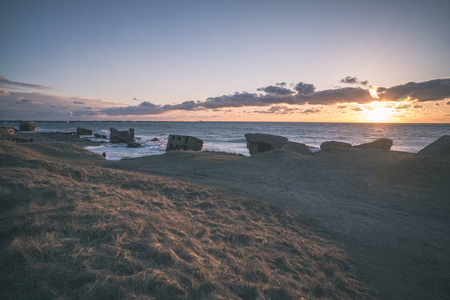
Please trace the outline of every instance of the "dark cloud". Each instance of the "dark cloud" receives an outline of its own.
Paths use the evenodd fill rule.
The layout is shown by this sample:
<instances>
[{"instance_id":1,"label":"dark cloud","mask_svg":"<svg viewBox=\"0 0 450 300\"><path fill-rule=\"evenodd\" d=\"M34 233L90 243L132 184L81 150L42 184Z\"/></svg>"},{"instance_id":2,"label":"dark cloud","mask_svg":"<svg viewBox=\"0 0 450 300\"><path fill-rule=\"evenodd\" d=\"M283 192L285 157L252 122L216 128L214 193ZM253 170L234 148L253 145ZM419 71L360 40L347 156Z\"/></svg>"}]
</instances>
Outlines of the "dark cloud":
<instances>
[{"instance_id":1,"label":"dark cloud","mask_svg":"<svg viewBox=\"0 0 450 300\"><path fill-rule=\"evenodd\" d=\"M53 90L53 88L51 87L41 85L26 83L16 82L7 80L5 77L0 75L0 87L11 88L26 88L44 90Z\"/></svg>"},{"instance_id":2,"label":"dark cloud","mask_svg":"<svg viewBox=\"0 0 450 300\"><path fill-rule=\"evenodd\" d=\"M287 106L273 106L268 109L269 110L261 111L254 111L255 113L272 114L292 114L297 112L301 112L302 111L298 108L294 108Z\"/></svg>"},{"instance_id":3,"label":"dark cloud","mask_svg":"<svg viewBox=\"0 0 450 300\"><path fill-rule=\"evenodd\" d=\"M137 98L133 97L132 100L137 101L139 101Z\"/></svg>"},{"instance_id":4,"label":"dark cloud","mask_svg":"<svg viewBox=\"0 0 450 300\"><path fill-rule=\"evenodd\" d=\"M71 115L74 116L92 116L105 115L105 113L101 112L101 111L93 109L87 109L85 110L81 110L72 112Z\"/></svg>"},{"instance_id":5,"label":"dark cloud","mask_svg":"<svg viewBox=\"0 0 450 300\"><path fill-rule=\"evenodd\" d=\"M277 95L290 95L295 94L295 92L289 89L283 87L277 86L269 86L265 87L256 89L259 91L263 91L270 94Z\"/></svg>"},{"instance_id":6,"label":"dark cloud","mask_svg":"<svg viewBox=\"0 0 450 300\"><path fill-rule=\"evenodd\" d=\"M311 109L307 109L301 112L301 113L306 114L316 113L320 113L321 111L321 109L318 109L315 108Z\"/></svg>"},{"instance_id":7,"label":"dark cloud","mask_svg":"<svg viewBox=\"0 0 450 300\"><path fill-rule=\"evenodd\" d=\"M156 105L147 101L145 101L136 106L121 107L109 108L102 110L101 113L111 116L114 115L143 115L160 114L165 112L165 111L160 105Z\"/></svg>"},{"instance_id":8,"label":"dark cloud","mask_svg":"<svg viewBox=\"0 0 450 300\"><path fill-rule=\"evenodd\" d=\"M446 105L450 105L450 102L447 102Z\"/></svg>"},{"instance_id":9,"label":"dark cloud","mask_svg":"<svg viewBox=\"0 0 450 300\"><path fill-rule=\"evenodd\" d=\"M344 88L327 90L316 92L311 95L307 97L301 98L310 104L321 104L328 105L344 103L353 103L366 104L374 101L367 89L357 88L352 88Z\"/></svg>"},{"instance_id":10,"label":"dark cloud","mask_svg":"<svg viewBox=\"0 0 450 300\"><path fill-rule=\"evenodd\" d=\"M149 102L143 102L136 106L105 109L101 111L108 115L135 115L160 114L169 111L178 110L195 111L207 109L233 108L255 106L269 106L278 104L299 105L309 104L318 105L331 105L343 103L354 103L365 104L374 101L367 89L358 88L344 88L320 91L311 93L314 89L312 84L298 83L295 88L300 92L296 94L281 95L279 94L259 94L246 92L207 98L205 101L186 101L179 104L161 106L153 104Z\"/></svg>"},{"instance_id":11,"label":"dark cloud","mask_svg":"<svg viewBox=\"0 0 450 300\"><path fill-rule=\"evenodd\" d=\"M362 111L364 110L359 107L355 107L357 108L353 108L352 110L358 112Z\"/></svg>"},{"instance_id":12,"label":"dark cloud","mask_svg":"<svg viewBox=\"0 0 450 300\"><path fill-rule=\"evenodd\" d=\"M360 84L367 86L369 82L368 80L363 80L365 81L360 81Z\"/></svg>"},{"instance_id":13,"label":"dark cloud","mask_svg":"<svg viewBox=\"0 0 450 300\"><path fill-rule=\"evenodd\" d=\"M400 105L395 107L396 110L401 110L410 108L410 105L406 104L402 105Z\"/></svg>"},{"instance_id":14,"label":"dark cloud","mask_svg":"<svg viewBox=\"0 0 450 300\"><path fill-rule=\"evenodd\" d=\"M83 104L86 102L80 101L74 101L74 104Z\"/></svg>"},{"instance_id":15,"label":"dark cloud","mask_svg":"<svg viewBox=\"0 0 450 300\"><path fill-rule=\"evenodd\" d=\"M436 103L435 106L441 106L440 103Z\"/></svg>"},{"instance_id":16,"label":"dark cloud","mask_svg":"<svg viewBox=\"0 0 450 300\"><path fill-rule=\"evenodd\" d=\"M367 88L357 87L349 87L324 90L316 92L314 85L302 82L292 85L290 89L286 88L284 82L258 89L266 93L237 92L233 94L207 98L203 101L186 101L179 104L158 105L145 101L137 105L125 107L100 108L80 110L72 112L74 116L88 115L86 116L101 115L115 116L120 115L154 115L176 110L192 111L228 109L242 107L271 107L263 111L256 111L260 113L281 113L285 114L294 112L311 113L319 113L322 109L309 109L302 111L297 108L291 108L287 105L340 105L336 108L343 110L348 108L345 103L367 104L376 101L392 101L392 97L398 98L404 97L421 101L431 101L430 99L446 97L450 96L449 79L440 79L421 83L410 83L390 88L380 87L376 89L380 95L380 99L374 99ZM354 110L360 111L360 107Z\"/></svg>"},{"instance_id":17,"label":"dark cloud","mask_svg":"<svg viewBox=\"0 0 450 300\"><path fill-rule=\"evenodd\" d=\"M417 109L423 109L423 106L419 105L416 105L412 108Z\"/></svg>"},{"instance_id":18,"label":"dark cloud","mask_svg":"<svg viewBox=\"0 0 450 300\"><path fill-rule=\"evenodd\" d=\"M340 82L348 84L355 84L368 85L368 80L361 81L356 77L355 77L348 76L343 79L340 80Z\"/></svg>"},{"instance_id":19,"label":"dark cloud","mask_svg":"<svg viewBox=\"0 0 450 300\"><path fill-rule=\"evenodd\" d=\"M309 84L301 82L294 86L294 90L300 95L310 95L314 93L315 92L315 88L313 84Z\"/></svg>"},{"instance_id":20,"label":"dark cloud","mask_svg":"<svg viewBox=\"0 0 450 300\"><path fill-rule=\"evenodd\" d=\"M377 91L381 101L392 101L415 100L420 102L433 101L437 101L446 99L450 97L450 78L444 79L437 79L419 83L411 82L401 85L396 86L389 88L378 88Z\"/></svg>"},{"instance_id":21,"label":"dark cloud","mask_svg":"<svg viewBox=\"0 0 450 300\"><path fill-rule=\"evenodd\" d=\"M30 103L34 102L30 99L28 99L21 97L17 97L15 101L17 102L15 103L22 103L20 104L25 103Z\"/></svg>"},{"instance_id":22,"label":"dark cloud","mask_svg":"<svg viewBox=\"0 0 450 300\"><path fill-rule=\"evenodd\" d=\"M281 83L276 83L277 86L286 87L287 85L287 83L285 82L279 82Z\"/></svg>"},{"instance_id":23,"label":"dark cloud","mask_svg":"<svg viewBox=\"0 0 450 300\"><path fill-rule=\"evenodd\" d=\"M348 76L344 78L339 81L343 83L354 84L358 84L359 82L359 81L356 77L352 77Z\"/></svg>"}]
</instances>

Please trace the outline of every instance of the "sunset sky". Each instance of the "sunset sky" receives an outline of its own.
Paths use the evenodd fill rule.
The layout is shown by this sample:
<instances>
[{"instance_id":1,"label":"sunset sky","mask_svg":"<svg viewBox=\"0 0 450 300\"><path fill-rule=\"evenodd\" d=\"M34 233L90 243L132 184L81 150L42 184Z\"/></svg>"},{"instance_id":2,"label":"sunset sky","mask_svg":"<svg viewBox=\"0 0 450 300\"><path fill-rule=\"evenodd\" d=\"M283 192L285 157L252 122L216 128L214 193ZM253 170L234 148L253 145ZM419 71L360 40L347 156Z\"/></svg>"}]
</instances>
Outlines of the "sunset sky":
<instances>
[{"instance_id":1,"label":"sunset sky","mask_svg":"<svg viewBox=\"0 0 450 300\"><path fill-rule=\"evenodd\" d=\"M450 122L450 0L410 1L312 1L244 1L98 1L2 0L0 4L0 120L136 120L338 122Z\"/></svg>"}]
</instances>

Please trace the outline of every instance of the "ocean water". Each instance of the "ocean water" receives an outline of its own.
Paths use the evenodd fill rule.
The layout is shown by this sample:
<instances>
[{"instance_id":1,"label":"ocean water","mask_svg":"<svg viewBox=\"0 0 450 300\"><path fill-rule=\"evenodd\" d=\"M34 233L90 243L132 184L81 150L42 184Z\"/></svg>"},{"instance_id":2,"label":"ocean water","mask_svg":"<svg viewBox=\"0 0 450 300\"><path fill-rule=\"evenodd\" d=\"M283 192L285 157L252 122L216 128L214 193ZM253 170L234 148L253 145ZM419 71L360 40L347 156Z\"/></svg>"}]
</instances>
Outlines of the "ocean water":
<instances>
[{"instance_id":1,"label":"ocean water","mask_svg":"<svg viewBox=\"0 0 450 300\"><path fill-rule=\"evenodd\" d=\"M85 122L35 122L37 132L45 132L62 131L66 132L75 131L77 126L90 129L95 133L106 135L108 139L103 139L106 143L97 147L86 147L91 151L100 154L106 152L108 160L116 160L124 158L163 154L165 151L169 134L186 135L194 136L204 140L204 150L219 151L249 155L244 134L249 133L263 133L283 136L294 142L306 143L314 151L319 149L321 143L325 141L342 141L355 145L368 142L382 138L390 138L394 142L392 150L410 152L415 153L443 135L450 135L450 124L409 124L387 123L294 123L256 122L94 122ZM115 144L109 143L109 135L111 127L121 130L135 129L136 141L142 144L142 148L129 148L124 144ZM19 124L14 122L3 123L2 126L13 126L18 128ZM159 138L160 142L150 142L154 137ZM92 137L87 136L95 141L103 140Z\"/></svg>"}]
</instances>

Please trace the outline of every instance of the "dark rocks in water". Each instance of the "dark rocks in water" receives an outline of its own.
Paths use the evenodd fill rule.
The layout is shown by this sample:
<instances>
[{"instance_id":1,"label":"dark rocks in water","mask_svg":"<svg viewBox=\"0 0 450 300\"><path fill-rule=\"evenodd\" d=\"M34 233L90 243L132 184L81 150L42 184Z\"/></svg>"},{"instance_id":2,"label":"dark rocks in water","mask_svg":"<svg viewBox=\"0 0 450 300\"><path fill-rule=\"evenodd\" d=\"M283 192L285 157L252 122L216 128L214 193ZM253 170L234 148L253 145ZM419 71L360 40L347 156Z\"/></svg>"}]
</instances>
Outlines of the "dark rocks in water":
<instances>
[{"instance_id":1,"label":"dark rocks in water","mask_svg":"<svg viewBox=\"0 0 450 300\"><path fill-rule=\"evenodd\" d=\"M101 138L105 139L108 137L106 135L102 135L95 133L94 132L94 137L97 138Z\"/></svg>"},{"instance_id":2,"label":"dark rocks in water","mask_svg":"<svg viewBox=\"0 0 450 300\"><path fill-rule=\"evenodd\" d=\"M450 153L450 135L444 135L437 140L428 145L418 152L419 155L441 155L445 154L449 155Z\"/></svg>"},{"instance_id":3,"label":"dark rocks in water","mask_svg":"<svg viewBox=\"0 0 450 300\"><path fill-rule=\"evenodd\" d=\"M247 141L247 147L249 150L251 156L257 153L269 151L282 149L287 147L288 139L285 137L267 134L253 133L246 133L245 137Z\"/></svg>"},{"instance_id":4,"label":"dark rocks in water","mask_svg":"<svg viewBox=\"0 0 450 300\"><path fill-rule=\"evenodd\" d=\"M128 141L130 142L127 142L127 147L133 148L137 148L142 147L142 144L132 141Z\"/></svg>"},{"instance_id":5,"label":"dark rocks in water","mask_svg":"<svg viewBox=\"0 0 450 300\"><path fill-rule=\"evenodd\" d=\"M363 149L373 149L386 150L390 150L393 144L393 142L392 140L387 138L383 138L383 139L376 140L372 142L354 146L354 148Z\"/></svg>"},{"instance_id":6,"label":"dark rocks in water","mask_svg":"<svg viewBox=\"0 0 450 300\"><path fill-rule=\"evenodd\" d=\"M310 148L305 145L306 144L296 142L292 142L288 141L287 146L287 150L291 151L304 155L311 155L313 154Z\"/></svg>"},{"instance_id":7,"label":"dark rocks in water","mask_svg":"<svg viewBox=\"0 0 450 300\"><path fill-rule=\"evenodd\" d=\"M134 141L134 129L132 128L129 129L129 131L119 131L116 129L111 127L110 130L111 134L110 135L110 141L113 143L127 143L133 141Z\"/></svg>"},{"instance_id":8,"label":"dark rocks in water","mask_svg":"<svg viewBox=\"0 0 450 300\"><path fill-rule=\"evenodd\" d=\"M22 131L34 131L36 126L34 123L26 122L22 122L24 121L20 122L19 126L19 130Z\"/></svg>"},{"instance_id":9,"label":"dark rocks in water","mask_svg":"<svg viewBox=\"0 0 450 300\"><path fill-rule=\"evenodd\" d=\"M348 143L336 141L325 141L327 142L323 142L320 146L320 149L323 151L331 150L336 149L347 149L352 148L352 145Z\"/></svg>"},{"instance_id":10,"label":"dark rocks in water","mask_svg":"<svg viewBox=\"0 0 450 300\"><path fill-rule=\"evenodd\" d=\"M160 140L159 139L155 137L155 138L152 139L151 142L159 142Z\"/></svg>"},{"instance_id":11,"label":"dark rocks in water","mask_svg":"<svg viewBox=\"0 0 450 300\"><path fill-rule=\"evenodd\" d=\"M195 137L189 136L173 135L169 135L166 151L177 150L182 150L201 151L203 148L203 140L199 139Z\"/></svg>"},{"instance_id":12,"label":"dark rocks in water","mask_svg":"<svg viewBox=\"0 0 450 300\"><path fill-rule=\"evenodd\" d=\"M92 135L93 133L93 131L92 130L79 127L76 128L76 133L79 135Z\"/></svg>"}]
</instances>

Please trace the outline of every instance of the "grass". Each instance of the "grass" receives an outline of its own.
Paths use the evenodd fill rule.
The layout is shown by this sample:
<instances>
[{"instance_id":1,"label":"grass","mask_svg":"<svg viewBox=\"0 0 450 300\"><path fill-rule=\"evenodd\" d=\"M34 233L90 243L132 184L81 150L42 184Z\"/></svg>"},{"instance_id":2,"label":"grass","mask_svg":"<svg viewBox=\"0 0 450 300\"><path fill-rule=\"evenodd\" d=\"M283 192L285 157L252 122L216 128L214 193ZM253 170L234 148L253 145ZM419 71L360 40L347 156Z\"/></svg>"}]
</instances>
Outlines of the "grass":
<instances>
[{"instance_id":1,"label":"grass","mask_svg":"<svg viewBox=\"0 0 450 300\"><path fill-rule=\"evenodd\" d=\"M17 145L7 142L0 142L0 192L1 198L0 233L1 245L0 298L5 299L302 299L365 299L373 297L373 293L352 275L352 268L344 252L336 245L318 236L299 225L291 216L276 208L261 202L229 195L225 191L166 178L110 169L101 166L97 157L75 146L64 144L38 145ZM85 161L77 161L81 156Z\"/></svg>"}]
</instances>

